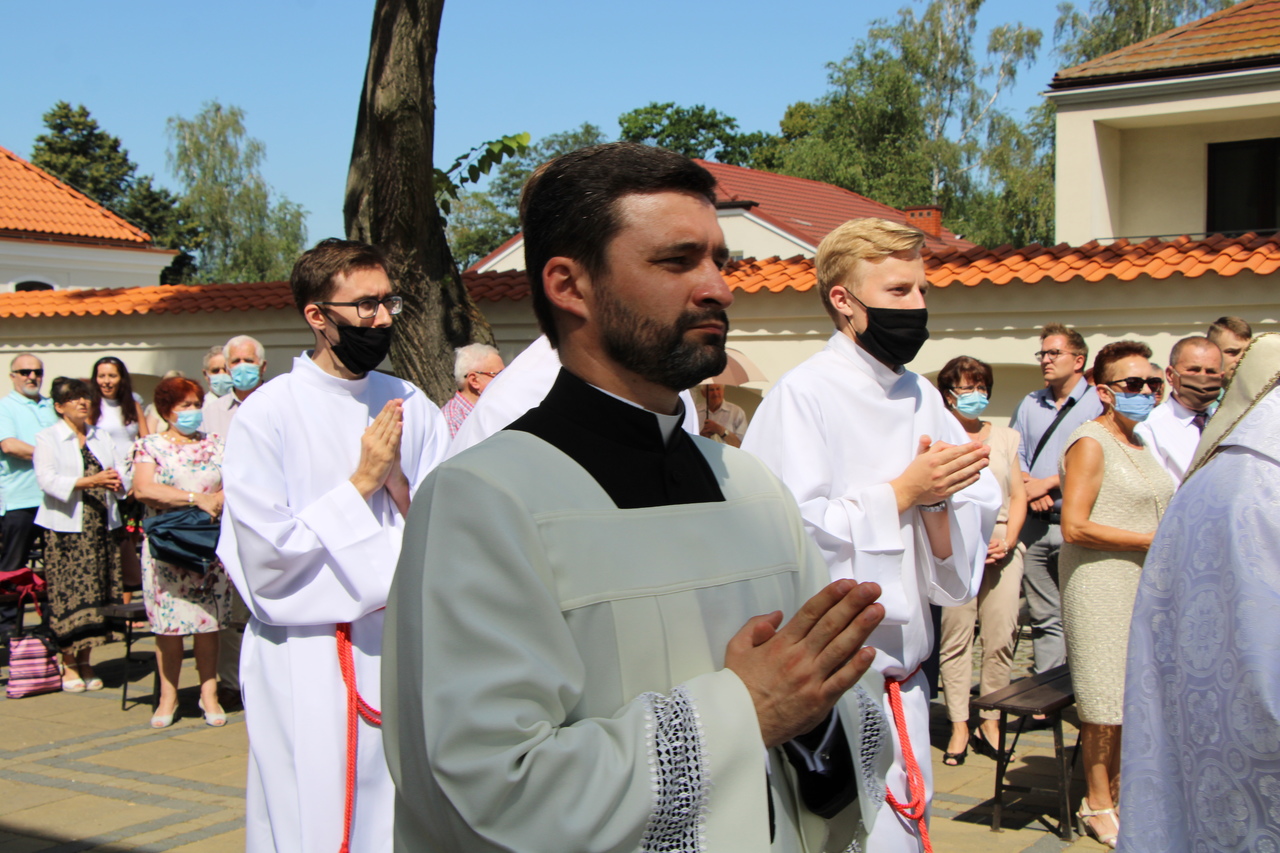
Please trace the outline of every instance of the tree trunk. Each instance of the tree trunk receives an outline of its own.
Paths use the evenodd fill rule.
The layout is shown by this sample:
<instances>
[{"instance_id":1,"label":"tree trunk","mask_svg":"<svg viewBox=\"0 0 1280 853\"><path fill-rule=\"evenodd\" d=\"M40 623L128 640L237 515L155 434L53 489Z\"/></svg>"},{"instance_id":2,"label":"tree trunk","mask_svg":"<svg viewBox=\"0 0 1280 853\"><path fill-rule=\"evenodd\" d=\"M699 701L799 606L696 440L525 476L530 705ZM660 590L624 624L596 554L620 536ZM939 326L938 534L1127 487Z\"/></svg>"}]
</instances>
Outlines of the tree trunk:
<instances>
[{"instance_id":1,"label":"tree trunk","mask_svg":"<svg viewBox=\"0 0 1280 853\"><path fill-rule=\"evenodd\" d=\"M404 311L396 318L391 358L397 374L420 387L439 404L457 391L453 378L453 348L477 341L492 343L492 334L486 321L470 300L446 240L443 221L435 203L432 177L434 120L434 64L444 0L377 0L364 87L361 98L344 204L347 238L377 244L387 255L395 291L404 298Z\"/></svg>"}]
</instances>

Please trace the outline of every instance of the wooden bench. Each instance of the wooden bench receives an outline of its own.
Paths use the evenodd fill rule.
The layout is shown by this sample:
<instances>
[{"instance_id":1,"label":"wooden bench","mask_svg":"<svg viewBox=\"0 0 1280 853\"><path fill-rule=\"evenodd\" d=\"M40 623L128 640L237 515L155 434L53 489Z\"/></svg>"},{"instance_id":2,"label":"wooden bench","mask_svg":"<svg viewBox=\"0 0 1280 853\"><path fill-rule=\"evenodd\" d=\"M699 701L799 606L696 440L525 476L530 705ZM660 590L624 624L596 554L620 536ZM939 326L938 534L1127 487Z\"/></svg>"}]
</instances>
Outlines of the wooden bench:
<instances>
[{"instance_id":1,"label":"wooden bench","mask_svg":"<svg viewBox=\"0 0 1280 853\"><path fill-rule=\"evenodd\" d=\"M99 608L99 614L108 620L122 622L125 641L124 673L122 691L121 709L126 710L132 665L135 661L132 655L132 647L135 637L134 621L146 620L145 604L140 599L126 604L111 604ZM159 698L159 672L158 665L154 665L153 692L157 703ZM146 663L146 659L136 659L137 662Z\"/></svg>"},{"instance_id":2,"label":"wooden bench","mask_svg":"<svg viewBox=\"0 0 1280 853\"><path fill-rule=\"evenodd\" d=\"M992 831L1001 831L1004 792L1009 791L1028 792L1042 789L1004 783L1010 757L1024 726L1018 725L1011 744L1006 745L1009 715L1014 715L1024 720L1031 715L1042 714L1050 721L1054 735L1055 763L1058 778L1057 793L1060 812L1059 835L1069 843L1074 837L1069 795L1071 768L1064 746L1061 711L1075 703L1074 692L1068 665L1063 665L1039 674L1017 680L1006 687L981 697L973 703L978 709L999 711L999 757L997 764L992 822Z\"/></svg>"}]
</instances>

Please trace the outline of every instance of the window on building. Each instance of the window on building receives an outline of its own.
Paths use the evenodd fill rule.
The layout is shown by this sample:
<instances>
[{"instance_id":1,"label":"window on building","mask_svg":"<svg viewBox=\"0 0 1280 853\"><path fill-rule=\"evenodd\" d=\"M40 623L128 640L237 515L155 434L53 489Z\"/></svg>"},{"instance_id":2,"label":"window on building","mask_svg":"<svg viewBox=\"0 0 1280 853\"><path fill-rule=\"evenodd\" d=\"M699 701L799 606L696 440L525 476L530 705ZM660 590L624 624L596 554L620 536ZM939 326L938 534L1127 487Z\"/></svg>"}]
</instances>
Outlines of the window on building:
<instances>
[{"instance_id":1,"label":"window on building","mask_svg":"<svg viewBox=\"0 0 1280 853\"><path fill-rule=\"evenodd\" d=\"M1208 203L1206 231L1212 233L1237 234L1249 232L1273 232L1280 229L1280 139L1270 138L1208 145Z\"/></svg>"},{"instance_id":2,"label":"window on building","mask_svg":"<svg viewBox=\"0 0 1280 853\"><path fill-rule=\"evenodd\" d=\"M36 281L23 281L14 285L14 292L24 292L54 290L54 286L47 283Z\"/></svg>"}]
</instances>

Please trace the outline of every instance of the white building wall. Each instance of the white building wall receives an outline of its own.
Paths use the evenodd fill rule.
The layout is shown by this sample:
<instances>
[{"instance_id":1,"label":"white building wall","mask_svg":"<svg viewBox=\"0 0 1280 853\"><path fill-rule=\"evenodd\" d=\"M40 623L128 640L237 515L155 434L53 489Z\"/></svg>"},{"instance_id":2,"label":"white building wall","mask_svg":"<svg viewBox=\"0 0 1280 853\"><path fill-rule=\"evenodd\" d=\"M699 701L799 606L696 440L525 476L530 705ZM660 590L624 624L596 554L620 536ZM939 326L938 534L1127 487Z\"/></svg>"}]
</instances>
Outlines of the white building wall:
<instances>
[{"instance_id":1,"label":"white building wall","mask_svg":"<svg viewBox=\"0 0 1280 853\"><path fill-rule=\"evenodd\" d=\"M1207 144L1280 136L1280 69L1263 69L1236 73L1047 93L1057 106L1056 145L1056 242L1080 246L1090 240L1203 233L1205 228Z\"/></svg>"},{"instance_id":2,"label":"white building wall","mask_svg":"<svg viewBox=\"0 0 1280 853\"><path fill-rule=\"evenodd\" d=\"M56 289L78 288L85 289L132 287L158 285L160 272L171 263L177 252L166 250L113 247L0 238L0 292L12 292L15 284L26 281L36 281L54 285Z\"/></svg>"}]
</instances>

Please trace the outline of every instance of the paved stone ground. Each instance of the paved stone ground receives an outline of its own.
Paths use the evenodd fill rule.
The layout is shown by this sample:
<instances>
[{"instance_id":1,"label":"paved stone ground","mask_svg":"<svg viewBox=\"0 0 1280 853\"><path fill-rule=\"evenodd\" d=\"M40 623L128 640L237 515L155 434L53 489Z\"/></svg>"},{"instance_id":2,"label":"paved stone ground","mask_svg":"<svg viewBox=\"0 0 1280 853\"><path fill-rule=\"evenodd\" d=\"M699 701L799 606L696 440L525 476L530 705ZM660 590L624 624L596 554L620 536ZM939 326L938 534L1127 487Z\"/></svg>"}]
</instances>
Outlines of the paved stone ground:
<instances>
[{"instance_id":1,"label":"paved stone ground","mask_svg":"<svg viewBox=\"0 0 1280 853\"><path fill-rule=\"evenodd\" d=\"M188 657L182 675L180 718L170 729L150 730L152 677L149 665L134 664L129 690L130 707L120 711L123 643L95 650L96 669L108 688L92 694L54 694L0 702L0 853L136 852L235 853L244 849L243 800L247 745L242 713L231 714L226 728L205 727L198 710L193 662ZM971 752L961 768L943 767L940 756L950 728L940 704L934 703L933 756L936 789L932 825L933 848L938 851L998 853L1103 850L1096 842L1083 838L1068 846L1044 824L1057 822L1052 795L1009 795L1003 833L990 832L994 762ZM1048 732L1034 732L1023 737L1010 778L1025 785L1052 781L1052 738ZM154 645L146 638L135 645L135 656L150 658ZM1078 769L1072 803L1079 799L1081 787ZM1067 732L1068 745L1076 742L1073 725Z\"/></svg>"}]
</instances>

